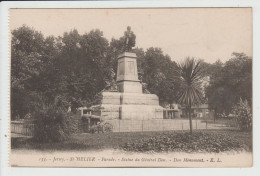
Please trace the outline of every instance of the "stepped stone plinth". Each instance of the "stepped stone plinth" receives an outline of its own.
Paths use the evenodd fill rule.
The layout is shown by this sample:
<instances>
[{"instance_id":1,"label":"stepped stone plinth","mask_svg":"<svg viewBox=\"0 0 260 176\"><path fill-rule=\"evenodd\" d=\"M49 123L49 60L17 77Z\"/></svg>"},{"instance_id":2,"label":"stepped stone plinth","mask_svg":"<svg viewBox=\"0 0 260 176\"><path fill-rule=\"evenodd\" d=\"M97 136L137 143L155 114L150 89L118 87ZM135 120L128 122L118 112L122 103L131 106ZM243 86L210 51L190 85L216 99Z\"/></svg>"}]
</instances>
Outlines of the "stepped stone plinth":
<instances>
[{"instance_id":1,"label":"stepped stone plinth","mask_svg":"<svg viewBox=\"0 0 260 176\"><path fill-rule=\"evenodd\" d=\"M101 116L104 121L109 121L113 124L117 124L119 120L136 120L138 124L143 122L141 120L156 120L154 121L156 124L158 119L163 119L163 108L159 104L159 99L157 95L153 94L143 94L142 89L142 85L138 77L137 67L136 54L129 52L124 52L118 56L117 81L117 88L118 92L107 91L101 92L101 100L100 104L91 107L95 109L92 114ZM119 130L124 131L123 127ZM126 131L130 129L125 130Z\"/></svg>"}]
</instances>

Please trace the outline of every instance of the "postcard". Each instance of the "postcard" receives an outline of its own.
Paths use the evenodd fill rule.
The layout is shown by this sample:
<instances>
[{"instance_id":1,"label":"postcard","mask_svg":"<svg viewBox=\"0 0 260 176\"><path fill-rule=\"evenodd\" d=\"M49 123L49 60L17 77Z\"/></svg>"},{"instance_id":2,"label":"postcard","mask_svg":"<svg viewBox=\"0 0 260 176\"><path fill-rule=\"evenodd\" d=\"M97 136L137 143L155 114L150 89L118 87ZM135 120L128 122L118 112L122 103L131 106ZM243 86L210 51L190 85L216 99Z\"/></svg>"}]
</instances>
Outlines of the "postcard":
<instances>
[{"instance_id":1,"label":"postcard","mask_svg":"<svg viewBox=\"0 0 260 176\"><path fill-rule=\"evenodd\" d=\"M219 7L215 8L205 7L173 7L119 8L9 8L9 57L10 65L9 72L10 84L9 147L9 167L66 168L197 168L249 168L253 167L253 84L253 7Z\"/></svg>"}]
</instances>

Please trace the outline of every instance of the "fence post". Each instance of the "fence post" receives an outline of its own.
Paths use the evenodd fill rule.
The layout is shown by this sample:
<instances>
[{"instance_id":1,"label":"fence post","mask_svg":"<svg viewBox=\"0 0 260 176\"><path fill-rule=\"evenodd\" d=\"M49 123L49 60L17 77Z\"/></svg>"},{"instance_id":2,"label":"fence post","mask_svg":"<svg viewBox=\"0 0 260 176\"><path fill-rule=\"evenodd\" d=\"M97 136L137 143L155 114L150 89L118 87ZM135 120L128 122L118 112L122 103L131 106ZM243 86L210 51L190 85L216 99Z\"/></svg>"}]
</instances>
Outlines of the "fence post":
<instances>
[{"instance_id":1,"label":"fence post","mask_svg":"<svg viewBox=\"0 0 260 176\"><path fill-rule=\"evenodd\" d=\"M197 129L197 118L196 120L196 131Z\"/></svg>"},{"instance_id":2,"label":"fence post","mask_svg":"<svg viewBox=\"0 0 260 176\"><path fill-rule=\"evenodd\" d=\"M206 122L206 129L208 129L207 124L207 119Z\"/></svg>"},{"instance_id":3,"label":"fence post","mask_svg":"<svg viewBox=\"0 0 260 176\"><path fill-rule=\"evenodd\" d=\"M120 118L119 120L119 133L120 131Z\"/></svg>"},{"instance_id":4,"label":"fence post","mask_svg":"<svg viewBox=\"0 0 260 176\"><path fill-rule=\"evenodd\" d=\"M182 133L183 131L183 119L182 121Z\"/></svg>"},{"instance_id":5,"label":"fence post","mask_svg":"<svg viewBox=\"0 0 260 176\"><path fill-rule=\"evenodd\" d=\"M25 128L25 135L28 136L28 127L26 123L27 122L24 122Z\"/></svg>"},{"instance_id":6,"label":"fence post","mask_svg":"<svg viewBox=\"0 0 260 176\"><path fill-rule=\"evenodd\" d=\"M143 131L143 124L144 120L142 120L142 133Z\"/></svg>"}]
</instances>

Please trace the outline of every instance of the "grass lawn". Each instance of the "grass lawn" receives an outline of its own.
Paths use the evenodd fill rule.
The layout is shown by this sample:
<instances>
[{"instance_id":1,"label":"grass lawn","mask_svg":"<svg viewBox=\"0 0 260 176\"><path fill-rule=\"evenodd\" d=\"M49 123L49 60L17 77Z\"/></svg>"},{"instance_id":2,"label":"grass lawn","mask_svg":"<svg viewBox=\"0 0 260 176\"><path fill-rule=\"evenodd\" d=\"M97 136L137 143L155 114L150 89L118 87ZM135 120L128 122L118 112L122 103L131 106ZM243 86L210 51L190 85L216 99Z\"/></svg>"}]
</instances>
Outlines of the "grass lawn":
<instances>
[{"instance_id":1,"label":"grass lawn","mask_svg":"<svg viewBox=\"0 0 260 176\"><path fill-rule=\"evenodd\" d=\"M130 144L138 143L138 144L144 140L152 138L162 138L169 137L172 139L178 138L180 136L187 135L188 131L184 132L178 131L166 131L162 132L126 132L116 133L94 134L76 134L72 135L70 139L66 141L57 143L36 143L30 138L12 138L11 143L11 149L23 149L46 150L56 150L60 151L71 150L91 150L114 149L122 149L122 147ZM243 149L247 151L252 151L252 137L251 133L247 132L242 132L235 130L194 130L194 136L200 136L201 132L207 136L207 141L198 141L198 143L203 143L203 145L207 145L207 143L214 143L216 136L220 136L220 138L227 138L226 141L228 141L231 139L239 142L239 146L243 146ZM184 142L177 142L180 144Z\"/></svg>"}]
</instances>

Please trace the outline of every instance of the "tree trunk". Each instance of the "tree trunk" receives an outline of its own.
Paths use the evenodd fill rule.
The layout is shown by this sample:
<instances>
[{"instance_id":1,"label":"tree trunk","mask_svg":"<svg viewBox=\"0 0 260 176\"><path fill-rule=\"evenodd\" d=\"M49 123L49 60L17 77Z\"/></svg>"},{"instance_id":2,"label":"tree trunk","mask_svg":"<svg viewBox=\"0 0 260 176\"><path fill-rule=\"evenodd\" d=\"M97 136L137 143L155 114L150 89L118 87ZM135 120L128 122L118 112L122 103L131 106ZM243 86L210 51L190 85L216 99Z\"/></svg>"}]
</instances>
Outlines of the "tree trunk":
<instances>
[{"instance_id":1,"label":"tree trunk","mask_svg":"<svg viewBox=\"0 0 260 176\"><path fill-rule=\"evenodd\" d=\"M188 109L189 122L190 126L190 135L192 135L192 123L191 110L191 106L189 106Z\"/></svg>"}]
</instances>

